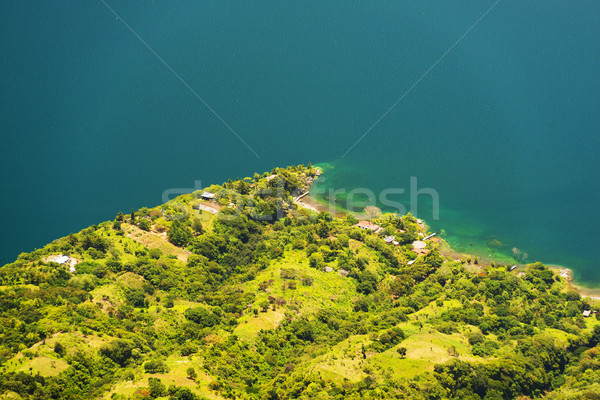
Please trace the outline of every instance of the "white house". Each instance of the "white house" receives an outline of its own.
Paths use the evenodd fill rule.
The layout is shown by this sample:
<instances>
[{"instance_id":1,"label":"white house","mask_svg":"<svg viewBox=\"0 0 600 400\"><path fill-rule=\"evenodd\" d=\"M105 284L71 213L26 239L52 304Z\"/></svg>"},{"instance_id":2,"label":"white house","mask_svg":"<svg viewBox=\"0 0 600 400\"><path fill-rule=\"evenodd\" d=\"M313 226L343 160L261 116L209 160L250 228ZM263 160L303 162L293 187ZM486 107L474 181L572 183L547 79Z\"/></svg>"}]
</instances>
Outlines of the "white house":
<instances>
[{"instance_id":1,"label":"white house","mask_svg":"<svg viewBox=\"0 0 600 400\"><path fill-rule=\"evenodd\" d=\"M214 199L215 195L214 193L209 192L205 192L201 194L201 198L205 200L210 200Z\"/></svg>"}]
</instances>

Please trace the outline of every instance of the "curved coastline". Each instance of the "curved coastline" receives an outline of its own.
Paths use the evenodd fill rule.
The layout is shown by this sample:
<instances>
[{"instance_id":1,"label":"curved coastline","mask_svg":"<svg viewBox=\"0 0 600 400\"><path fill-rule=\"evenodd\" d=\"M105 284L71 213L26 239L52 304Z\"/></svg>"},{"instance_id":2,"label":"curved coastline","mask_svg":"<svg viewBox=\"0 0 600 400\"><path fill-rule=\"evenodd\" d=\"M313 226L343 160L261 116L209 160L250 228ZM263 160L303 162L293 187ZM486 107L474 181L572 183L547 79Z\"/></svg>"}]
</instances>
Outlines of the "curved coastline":
<instances>
[{"instance_id":1,"label":"curved coastline","mask_svg":"<svg viewBox=\"0 0 600 400\"><path fill-rule=\"evenodd\" d=\"M495 257L490 254L481 254L484 252L462 252L455 249L443 238L440 238L440 251L443 255L452 259L459 259L463 257L478 257L481 266L491 266L492 262L499 263L516 265L516 270L524 269L528 263L517 263L508 256L503 254L504 258ZM589 287L580 283L575 280L575 275L572 269L558 264L545 263L545 265L557 275L565 279L569 288L578 292L583 297L587 297L595 301L600 301L600 287ZM329 212L338 217L342 217L348 213L342 206L317 197L311 194L296 203L315 212ZM320 163L315 166L324 174L334 167L326 163ZM533 259L531 263L537 262Z\"/></svg>"}]
</instances>

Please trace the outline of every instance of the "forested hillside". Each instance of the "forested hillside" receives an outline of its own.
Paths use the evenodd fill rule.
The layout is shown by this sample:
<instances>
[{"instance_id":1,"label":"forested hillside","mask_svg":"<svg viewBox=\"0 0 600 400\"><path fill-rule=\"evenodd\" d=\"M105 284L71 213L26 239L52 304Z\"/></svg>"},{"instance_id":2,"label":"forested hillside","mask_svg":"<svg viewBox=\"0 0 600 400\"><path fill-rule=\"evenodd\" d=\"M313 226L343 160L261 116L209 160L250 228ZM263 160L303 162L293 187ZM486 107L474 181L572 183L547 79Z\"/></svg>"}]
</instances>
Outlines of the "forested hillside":
<instances>
[{"instance_id":1,"label":"forested hillside","mask_svg":"<svg viewBox=\"0 0 600 400\"><path fill-rule=\"evenodd\" d=\"M428 226L410 215L371 215L379 229L360 229L357 217L315 213L295 201L320 173L310 165L282 168L186 194L156 208L135 210L55 241L0 268L0 399L499 399L547 397L553 399L600 399L600 330L595 303L571 290L566 281L538 262L510 272L505 265L482 266L472 257L450 260L440 252L441 240L427 239L423 250L412 244L428 236Z\"/></svg>"}]
</instances>

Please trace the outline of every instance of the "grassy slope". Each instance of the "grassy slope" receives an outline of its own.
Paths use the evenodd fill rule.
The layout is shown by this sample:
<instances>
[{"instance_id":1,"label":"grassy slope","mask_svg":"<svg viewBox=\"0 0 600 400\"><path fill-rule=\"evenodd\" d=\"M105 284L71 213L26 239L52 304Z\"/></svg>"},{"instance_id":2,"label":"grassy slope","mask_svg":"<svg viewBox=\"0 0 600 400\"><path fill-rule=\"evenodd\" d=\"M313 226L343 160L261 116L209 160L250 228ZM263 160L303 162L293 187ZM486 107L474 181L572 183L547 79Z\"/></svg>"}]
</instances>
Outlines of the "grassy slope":
<instances>
[{"instance_id":1,"label":"grassy slope","mask_svg":"<svg viewBox=\"0 0 600 400\"><path fill-rule=\"evenodd\" d=\"M428 321L448 309L461 306L457 300L445 301L441 307L433 302L410 316L409 321L397 325L409 336L399 344L381 353L368 353L365 360L361 355L361 347L370 345L369 335L353 335L314 359L305 361L303 366L333 380L347 380L356 382L364 378L369 369L403 378L411 378L426 371L432 371L434 365L451 359L448 350L452 347L457 351L459 359L472 361L483 359L471 355L469 345L465 336L472 329L465 325L461 327L464 332L447 335L436 331ZM244 289L257 293L255 305L271 296L285 299L287 308L292 304L301 314L313 314L321 308L335 308L350 312L357 295L354 280L340 276L336 271L329 273L310 268L304 252L287 248L284 257L272 263L253 280L244 284ZM202 359L198 357L186 357L173 354L165 361L171 370L164 374L146 374L141 368L135 369L135 380L117 383L103 398L108 399L114 394L132 396L137 390L147 387L147 377L159 377L166 386L173 384L188 387L196 393L212 399L221 399L207 387L213 378L201 371ZM53 347L58 340L72 351L96 351L102 344L114 339L109 337L85 336L78 332L59 334L28 349L26 357L22 352L6 363L7 370L24 371L31 369L45 376L56 375L68 367L54 352ZM128 236L112 240L123 253L140 244L150 248L159 248L163 253L173 255L183 261L188 257L185 251L169 243L164 235L142 231L137 227L127 224L124 228ZM270 306L267 312L260 311L256 317L250 310L240 318L240 323L233 333L245 341L251 342L261 329L275 329L284 317L284 307L273 310ZM123 287L140 288L144 278L129 272L119 276L115 282L97 288L91 292L94 303L102 303L104 296L109 297L112 307L124 302ZM172 309L159 311L159 307L152 304L147 312L160 314L156 321L155 326L159 332L167 332L174 321L183 321L183 311L198 304L178 299ZM281 269L295 269L299 276L307 276L313 279L312 286L304 286L296 279L297 289L285 289L285 283L290 281L281 277ZM376 271L376 262L371 250L353 240L350 246L370 261L370 269ZM570 335L560 330L548 329L546 333L565 342ZM199 374L195 382L186 378L187 367L194 367ZM408 351L403 359L395 350L399 347L405 347ZM266 281L272 281L265 291L259 291L259 284ZM114 239L112 231L108 230L101 231L105 237ZM590 318L588 325L592 328L595 324Z\"/></svg>"},{"instance_id":2,"label":"grassy slope","mask_svg":"<svg viewBox=\"0 0 600 400\"><path fill-rule=\"evenodd\" d=\"M369 335L353 335L314 358L303 360L303 366L333 380L359 381L368 374L364 371L375 370L382 375L391 374L397 377L408 378L433 370L434 364L457 358L470 361L484 360L472 355L466 335L478 328L462 324L458 332L447 335L436 330L432 321L444 311L462 305L456 299L438 304L433 302L409 316L409 320L398 325L406 334L407 338L399 344L381 353L368 353L364 359L360 350L372 343ZM312 315L320 309L334 309L352 312L353 304L358 295L354 279L342 277L337 271L328 273L309 267L305 251L287 247L283 257L272 262L251 281L244 283L243 290L257 293L254 307L272 297L284 299L287 305L260 311L256 316L251 308L241 317L233 333L244 341L251 343L261 330L275 329L284 318L286 310L294 309L300 315ZM115 338L107 336L85 335L77 330L66 333L59 333L18 353L4 365L6 371L35 371L44 376L56 375L68 367L52 349L58 341L71 351L94 352L103 344ZM184 356L172 354L165 360L171 371L164 374L147 374L138 366L133 372L136 379L117 383L103 398L109 399L113 394L132 395L139 389L147 386L147 378L151 376L160 378L166 386L172 384L189 387L198 394L214 399L221 399L207 387L214 379L202 371L202 358L198 356ZM122 224L126 236L118 236L108 227L102 227L96 232L111 242L114 251L126 262L135 260L134 251L145 248L158 249L165 255L170 255L185 263L190 253L169 243L165 234L144 231L130 224ZM119 275L117 279L91 291L92 299L90 303L101 304L104 312L110 307L115 308L125 302L124 289L129 288L141 288L144 280L141 276L128 272ZM168 335L172 326L183 321L185 310L199 305L191 301L176 300L173 309L164 309L149 295L150 304L147 313L157 316L154 325L158 334ZM377 258L373 251L360 242L351 239L350 248L369 261L369 270L377 272ZM176 204L180 209L202 220L207 231L212 231L213 214L195 211L187 200ZM312 278L312 285L306 286L295 278L296 290L286 288L290 281L281 277L282 269L296 269L297 275ZM563 343L575 336L556 329L546 329L545 333L554 337ZM196 382L186 378L187 367L194 367L198 374ZM86 254L72 253L73 257L102 264L105 260L90 260ZM227 332L217 332L211 340L223 340ZM513 344L508 344L496 352L497 355L507 352ZM590 318L586 320L589 331L598 323ZM52 325L52 313L47 317L49 329L61 329ZM398 347L405 347L407 352L404 358L397 353ZM267 290L259 290L259 284L269 282ZM159 218L155 224L165 223L165 218ZM457 354L452 357L448 350L452 348ZM60 313L62 308L58 307L53 312ZM36 285L22 285L34 289ZM164 295L157 290L156 297Z\"/></svg>"}]
</instances>

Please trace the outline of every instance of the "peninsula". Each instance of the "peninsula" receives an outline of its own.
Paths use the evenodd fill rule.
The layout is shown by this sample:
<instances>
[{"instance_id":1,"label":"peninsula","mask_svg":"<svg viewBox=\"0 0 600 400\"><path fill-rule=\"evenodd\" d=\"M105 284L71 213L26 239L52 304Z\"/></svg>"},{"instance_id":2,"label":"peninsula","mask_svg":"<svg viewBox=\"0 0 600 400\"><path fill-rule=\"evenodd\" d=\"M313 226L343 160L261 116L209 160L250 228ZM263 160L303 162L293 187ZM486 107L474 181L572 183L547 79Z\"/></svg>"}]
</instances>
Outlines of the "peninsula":
<instances>
[{"instance_id":1,"label":"peninsula","mask_svg":"<svg viewBox=\"0 0 600 400\"><path fill-rule=\"evenodd\" d=\"M305 195L321 171L309 164L274 170L184 194L160 206L118 213L115 218L57 240L0 268L0 399L493 399L534 398L565 399L594 398L600 391L600 326L597 302L578 293L564 277L538 262L516 270L505 264L483 264L475 257L454 254L426 223L410 215L382 214L371 208L363 215L327 213Z\"/></svg>"}]
</instances>

